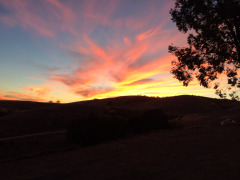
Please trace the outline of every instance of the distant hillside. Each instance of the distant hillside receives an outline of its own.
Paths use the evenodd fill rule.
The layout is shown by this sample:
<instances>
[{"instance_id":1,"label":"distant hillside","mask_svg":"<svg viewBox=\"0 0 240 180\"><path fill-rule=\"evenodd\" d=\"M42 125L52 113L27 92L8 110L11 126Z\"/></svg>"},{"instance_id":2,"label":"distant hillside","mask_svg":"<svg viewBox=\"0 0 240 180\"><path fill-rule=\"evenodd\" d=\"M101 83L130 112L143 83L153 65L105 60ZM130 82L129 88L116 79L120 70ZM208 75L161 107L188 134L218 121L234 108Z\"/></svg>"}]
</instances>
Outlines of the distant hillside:
<instances>
[{"instance_id":1,"label":"distant hillside","mask_svg":"<svg viewBox=\"0 0 240 180\"><path fill-rule=\"evenodd\" d=\"M185 96L181 96L162 98L157 98L141 96L129 96L86 101L64 104L43 103L12 101L0 101L0 107L7 109L17 109L12 114L0 117L0 138L5 137L30 133L63 129L73 120L83 118L92 113L104 113L112 110L127 114L132 114L144 111L150 109L161 109L166 113L175 116L180 116L190 114L202 113L226 110L240 105L240 102L236 102L228 100L214 99L197 96Z\"/></svg>"},{"instance_id":2,"label":"distant hillside","mask_svg":"<svg viewBox=\"0 0 240 180\"><path fill-rule=\"evenodd\" d=\"M48 107L58 105L54 103L32 102L30 101L18 101L4 100L0 100L0 117L4 115L12 114L14 113L28 111L32 109L34 109L44 107Z\"/></svg>"},{"instance_id":3,"label":"distant hillside","mask_svg":"<svg viewBox=\"0 0 240 180\"><path fill-rule=\"evenodd\" d=\"M240 104L240 102L230 101L232 100L217 99L198 96L180 95L182 96L177 96L162 98L158 98L143 96L125 96L113 98L109 98L100 100L96 100L77 102L71 104L85 104L104 107L109 106L114 107L127 108L135 110L150 109L160 108L161 109L168 113L175 114L180 115L178 114L183 114L207 112L215 110L232 108L233 107Z\"/></svg>"}]
</instances>

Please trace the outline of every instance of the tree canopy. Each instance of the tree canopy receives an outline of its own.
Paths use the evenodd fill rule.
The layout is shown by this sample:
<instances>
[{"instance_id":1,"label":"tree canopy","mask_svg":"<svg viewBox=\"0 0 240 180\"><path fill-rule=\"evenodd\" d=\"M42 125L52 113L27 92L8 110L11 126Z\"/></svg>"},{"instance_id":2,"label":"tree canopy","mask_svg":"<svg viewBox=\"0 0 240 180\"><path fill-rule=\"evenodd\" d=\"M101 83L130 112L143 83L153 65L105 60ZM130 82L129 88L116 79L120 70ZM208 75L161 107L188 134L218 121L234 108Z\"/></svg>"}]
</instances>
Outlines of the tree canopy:
<instances>
[{"instance_id":1,"label":"tree canopy","mask_svg":"<svg viewBox=\"0 0 240 180\"><path fill-rule=\"evenodd\" d=\"M240 88L240 80L239 76L240 62L240 0L176 0L174 8L169 11L172 17L172 21L176 23L178 30L184 33L189 33L187 40L188 44L188 47L179 47L172 45L169 46L169 52L173 54L177 57L177 60L172 61L172 68L171 72L174 76L176 78L186 86L196 77L200 85L207 88L212 87L216 90L216 94L225 99L226 95L224 90L216 80L223 77L219 75L225 75L228 90L235 88ZM228 94L233 99L238 99L235 90Z\"/></svg>"}]
</instances>

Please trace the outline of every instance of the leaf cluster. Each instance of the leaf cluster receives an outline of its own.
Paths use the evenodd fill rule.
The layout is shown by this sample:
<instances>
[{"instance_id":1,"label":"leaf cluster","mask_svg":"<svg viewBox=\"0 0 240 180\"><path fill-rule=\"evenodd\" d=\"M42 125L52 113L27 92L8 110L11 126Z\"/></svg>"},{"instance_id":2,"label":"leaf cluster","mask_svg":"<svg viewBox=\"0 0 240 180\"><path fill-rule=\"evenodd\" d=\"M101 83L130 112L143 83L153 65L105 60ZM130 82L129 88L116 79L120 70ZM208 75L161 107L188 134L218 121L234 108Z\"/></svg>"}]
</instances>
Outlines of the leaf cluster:
<instances>
[{"instance_id":1,"label":"leaf cluster","mask_svg":"<svg viewBox=\"0 0 240 180\"><path fill-rule=\"evenodd\" d=\"M172 21L175 22L179 30L184 33L191 31L187 40L189 47L177 47L173 45L169 45L169 52L178 58L172 62L173 69L172 67L171 73L186 86L196 77L201 85L204 87L209 87L211 82L219 78L219 75L223 73L227 76L229 85L232 86L240 87L240 80L238 76L238 71L240 67L240 0L176 0L174 8L169 11L172 17Z\"/></svg>"}]
</instances>

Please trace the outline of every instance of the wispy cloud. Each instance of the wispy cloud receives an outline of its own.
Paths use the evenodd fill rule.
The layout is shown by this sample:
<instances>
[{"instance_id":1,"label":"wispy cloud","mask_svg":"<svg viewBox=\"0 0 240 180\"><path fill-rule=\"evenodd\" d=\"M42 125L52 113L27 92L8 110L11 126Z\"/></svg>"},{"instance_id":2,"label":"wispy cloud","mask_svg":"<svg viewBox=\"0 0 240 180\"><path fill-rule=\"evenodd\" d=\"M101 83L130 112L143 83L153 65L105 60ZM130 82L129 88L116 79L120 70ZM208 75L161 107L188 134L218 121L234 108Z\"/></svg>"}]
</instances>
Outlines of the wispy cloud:
<instances>
[{"instance_id":1,"label":"wispy cloud","mask_svg":"<svg viewBox=\"0 0 240 180\"><path fill-rule=\"evenodd\" d=\"M25 93L13 92L8 92L4 94L2 94L0 95L0 99L3 100L15 100L30 101L45 101L45 100L34 95L29 94Z\"/></svg>"},{"instance_id":2,"label":"wispy cloud","mask_svg":"<svg viewBox=\"0 0 240 180\"><path fill-rule=\"evenodd\" d=\"M75 57L74 70L70 70L66 73L60 73L58 67L50 72L49 80L55 82L60 82L68 87L70 93L76 94L86 98L115 96L125 94L132 94L151 93L153 84L160 86L164 81L169 86L173 85L173 81L168 81L173 77L169 74L170 68L170 62L175 58L168 54L167 49L168 45L177 41L181 42L182 38L171 26L170 21L170 17L168 12L173 3L168 1L132 1L130 2L117 0L109 1L99 1L95 0L75 1L45 0L41 1L13 0L1 1L1 5L10 12L0 16L0 22L13 26L19 26L32 33L38 35L54 40L57 46L61 47L68 51L68 55ZM27 88L24 90L42 96L46 96L50 91L49 89ZM6 96L16 98L35 98L11 92Z\"/></svg>"},{"instance_id":3,"label":"wispy cloud","mask_svg":"<svg viewBox=\"0 0 240 180\"><path fill-rule=\"evenodd\" d=\"M5 93L0 93L0 100L22 100L22 99L14 97L9 97L9 95Z\"/></svg>"},{"instance_id":4,"label":"wispy cloud","mask_svg":"<svg viewBox=\"0 0 240 180\"><path fill-rule=\"evenodd\" d=\"M55 37L56 33L68 31L74 33L73 27L75 20L74 14L70 8L66 6L61 2L57 0L33 1L21 0L23 1L15 0L10 0L8 1L1 1L1 6L8 10L9 13L1 16L1 20L8 24L13 25L19 25L23 28L34 33L44 36L51 37Z\"/></svg>"}]
</instances>

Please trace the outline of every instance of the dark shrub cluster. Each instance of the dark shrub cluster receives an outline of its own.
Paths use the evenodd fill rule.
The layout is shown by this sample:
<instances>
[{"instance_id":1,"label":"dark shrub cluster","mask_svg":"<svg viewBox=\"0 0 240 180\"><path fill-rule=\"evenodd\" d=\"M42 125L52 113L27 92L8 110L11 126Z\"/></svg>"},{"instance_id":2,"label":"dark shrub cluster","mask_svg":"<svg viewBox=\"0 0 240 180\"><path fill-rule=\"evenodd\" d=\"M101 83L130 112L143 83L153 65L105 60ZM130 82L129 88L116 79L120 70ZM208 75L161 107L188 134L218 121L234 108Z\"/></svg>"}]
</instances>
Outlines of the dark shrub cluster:
<instances>
[{"instance_id":1,"label":"dark shrub cluster","mask_svg":"<svg viewBox=\"0 0 240 180\"><path fill-rule=\"evenodd\" d=\"M101 142L118 138L124 136L125 132L125 123L123 119L119 117L105 116L89 115L91 116L82 119L78 119L73 121L69 126L67 130L67 138L70 142L85 145L92 145Z\"/></svg>"},{"instance_id":2,"label":"dark shrub cluster","mask_svg":"<svg viewBox=\"0 0 240 180\"><path fill-rule=\"evenodd\" d=\"M123 137L129 134L136 134L140 133L147 132L158 129L165 129L169 127L166 115L162 111L158 109L148 110L144 112L129 112L125 111L121 113L119 109L118 112L104 112L98 115L94 114L88 116L84 118L74 120L67 129L67 137L68 141L72 143L76 143L84 145L91 145L99 143L104 141L111 140L118 138Z\"/></svg>"},{"instance_id":3,"label":"dark shrub cluster","mask_svg":"<svg viewBox=\"0 0 240 180\"><path fill-rule=\"evenodd\" d=\"M128 125L129 129L134 133L139 133L153 131L151 130L164 129L169 128L168 119L167 115L161 110L159 109L150 109L152 110L147 110L142 113L139 113L134 117L130 119L129 118Z\"/></svg>"},{"instance_id":4,"label":"dark shrub cluster","mask_svg":"<svg viewBox=\"0 0 240 180\"><path fill-rule=\"evenodd\" d=\"M0 109L0 117L7 115L13 112L9 111L11 110L6 109Z\"/></svg>"}]
</instances>

